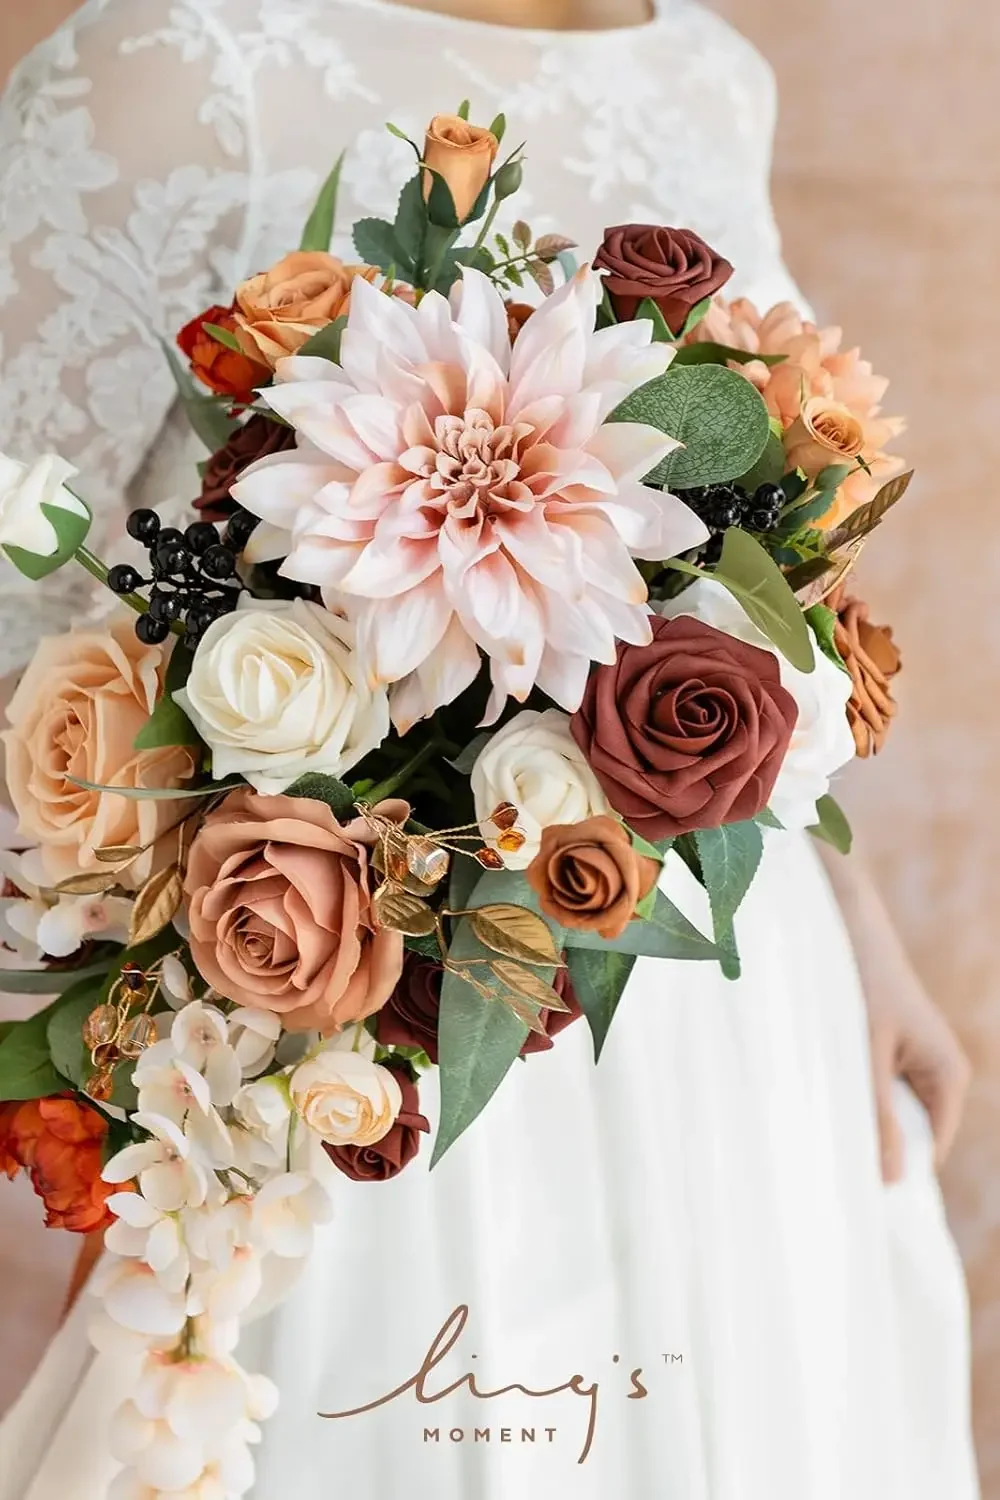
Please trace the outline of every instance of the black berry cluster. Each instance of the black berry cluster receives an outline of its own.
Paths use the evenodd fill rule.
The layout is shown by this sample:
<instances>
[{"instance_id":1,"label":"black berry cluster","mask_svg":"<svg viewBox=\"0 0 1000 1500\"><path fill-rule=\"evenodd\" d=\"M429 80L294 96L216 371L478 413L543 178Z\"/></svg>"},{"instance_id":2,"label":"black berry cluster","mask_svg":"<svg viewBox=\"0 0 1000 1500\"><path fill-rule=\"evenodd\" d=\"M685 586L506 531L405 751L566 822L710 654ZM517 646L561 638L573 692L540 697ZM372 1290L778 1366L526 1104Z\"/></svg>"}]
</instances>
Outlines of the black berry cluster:
<instances>
[{"instance_id":1,"label":"black berry cluster","mask_svg":"<svg viewBox=\"0 0 1000 1500\"><path fill-rule=\"evenodd\" d=\"M680 491L681 497L699 516L712 531L718 533L735 526L758 532L772 531L778 524L786 496L779 484L763 483L752 494L737 484L728 483Z\"/></svg>"},{"instance_id":2,"label":"black berry cluster","mask_svg":"<svg viewBox=\"0 0 1000 1500\"><path fill-rule=\"evenodd\" d=\"M141 508L128 515L127 532L148 551L151 577L146 579L130 564L117 564L109 570L108 585L116 594L131 594L149 586L148 612L138 616L135 627L138 638L148 645L164 642L175 622L184 626L184 645L193 650L210 624L235 608L242 588L237 576L236 561L257 520L241 510L230 519L223 540L215 523L195 521L182 532L174 527L163 527L156 512Z\"/></svg>"}]
</instances>

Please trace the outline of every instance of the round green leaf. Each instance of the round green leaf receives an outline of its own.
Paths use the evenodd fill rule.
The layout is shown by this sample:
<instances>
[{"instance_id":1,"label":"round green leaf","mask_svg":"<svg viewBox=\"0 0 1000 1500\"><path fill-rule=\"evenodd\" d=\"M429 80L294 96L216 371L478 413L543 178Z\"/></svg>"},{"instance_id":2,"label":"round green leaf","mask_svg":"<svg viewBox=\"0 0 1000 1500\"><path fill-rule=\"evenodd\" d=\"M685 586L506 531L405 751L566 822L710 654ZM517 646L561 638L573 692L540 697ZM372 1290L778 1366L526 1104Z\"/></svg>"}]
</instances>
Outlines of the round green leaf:
<instances>
[{"instance_id":1,"label":"round green leaf","mask_svg":"<svg viewBox=\"0 0 1000 1500\"><path fill-rule=\"evenodd\" d=\"M730 481L748 472L759 460L767 443L770 431L767 407L757 390L742 376L719 364L674 367L632 393L612 414L611 420L643 422L679 440L685 446L669 454L646 478L648 483L671 488L687 488Z\"/></svg>"}]
</instances>

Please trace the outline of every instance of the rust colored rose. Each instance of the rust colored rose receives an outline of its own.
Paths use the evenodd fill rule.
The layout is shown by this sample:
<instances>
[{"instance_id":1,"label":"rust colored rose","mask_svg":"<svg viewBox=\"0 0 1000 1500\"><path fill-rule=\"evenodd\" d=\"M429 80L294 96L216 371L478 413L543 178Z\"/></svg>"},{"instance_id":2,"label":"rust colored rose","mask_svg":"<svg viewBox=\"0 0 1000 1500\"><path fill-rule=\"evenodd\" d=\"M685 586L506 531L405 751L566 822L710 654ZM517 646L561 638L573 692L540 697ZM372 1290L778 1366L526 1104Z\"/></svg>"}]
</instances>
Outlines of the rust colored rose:
<instances>
[{"instance_id":1,"label":"rust colored rose","mask_svg":"<svg viewBox=\"0 0 1000 1500\"><path fill-rule=\"evenodd\" d=\"M505 305L509 338L512 345L536 308L531 305L521 302L507 301Z\"/></svg>"},{"instance_id":2,"label":"rust colored rose","mask_svg":"<svg viewBox=\"0 0 1000 1500\"><path fill-rule=\"evenodd\" d=\"M225 445L213 454L204 469L201 494L194 504L207 521L223 520L237 508L230 496L230 489L244 469L261 458L292 448L296 445L295 429L256 412L233 433Z\"/></svg>"},{"instance_id":3,"label":"rust colored rose","mask_svg":"<svg viewBox=\"0 0 1000 1500\"><path fill-rule=\"evenodd\" d=\"M270 368L257 357L230 349L206 332L204 325L210 322L236 335L235 303L231 307L212 306L186 324L177 337L177 344L190 361L193 374L214 392L232 397L237 402L252 402L255 388L270 381Z\"/></svg>"},{"instance_id":4,"label":"rust colored rose","mask_svg":"<svg viewBox=\"0 0 1000 1500\"><path fill-rule=\"evenodd\" d=\"M432 119L426 131L423 161L430 171L424 173L423 188L425 198L429 198L433 182L432 171L438 173L449 186L459 223L467 219L488 180L499 145L496 137L488 129L472 125L458 116L441 114Z\"/></svg>"},{"instance_id":5,"label":"rust colored rose","mask_svg":"<svg viewBox=\"0 0 1000 1500\"><path fill-rule=\"evenodd\" d=\"M24 1168L46 1208L46 1227L87 1234L106 1229L114 1220L106 1201L117 1189L101 1180L107 1123L100 1114L70 1097L54 1097L0 1106L0 1167L10 1178Z\"/></svg>"},{"instance_id":6,"label":"rust colored rose","mask_svg":"<svg viewBox=\"0 0 1000 1500\"><path fill-rule=\"evenodd\" d=\"M377 1017L377 1041L384 1046L421 1047L434 1065L438 1063L438 1021L443 970L440 964L412 953L407 953L399 983ZM522 1055L551 1049L553 1037L582 1015L566 969L559 969L553 974L553 988L570 1007L570 1011L544 1010L540 1015L546 1034L530 1032L522 1048Z\"/></svg>"},{"instance_id":7,"label":"rust colored rose","mask_svg":"<svg viewBox=\"0 0 1000 1500\"><path fill-rule=\"evenodd\" d=\"M406 1069L387 1064L399 1083L402 1094L402 1105L392 1129L375 1144L366 1146L335 1146L325 1142L323 1148L336 1167L347 1176L357 1181L386 1181L396 1176L418 1155L421 1135L430 1131L430 1123L420 1111L418 1089Z\"/></svg>"},{"instance_id":8,"label":"rust colored rose","mask_svg":"<svg viewBox=\"0 0 1000 1500\"><path fill-rule=\"evenodd\" d=\"M207 817L192 844L186 876L192 955L200 974L225 997L247 1007L268 1009L280 1014L286 1030L318 1030L327 1035L378 1010L392 993L403 967L403 936L379 927L372 905L374 882L368 856L375 836L361 817L341 825L324 803L307 798L264 796L243 789L230 794L220 808ZM410 812L406 803L390 801L380 805L380 813L402 824Z\"/></svg>"},{"instance_id":9,"label":"rust colored rose","mask_svg":"<svg viewBox=\"0 0 1000 1500\"><path fill-rule=\"evenodd\" d=\"M593 263L594 269L605 271L604 283L618 321L633 320L641 302L648 297L656 304L672 332L679 333L695 305L719 291L733 275L733 266L691 230L630 223L607 229Z\"/></svg>"},{"instance_id":10,"label":"rust colored rose","mask_svg":"<svg viewBox=\"0 0 1000 1500\"><path fill-rule=\"evenodd\" d=\"M646 646L619 645L616 663L593 669L581 706L571 721L572 731L613 807L644 837L655 840L753 817L766 806L798 717L796 701L782 686L775 654L744 642L694 618L652 619L653 640Z\"/></svg>"},{"instance_id":11,"label":"rust colored rose","mask_svg":"<svg viewBox=\"0 0 1000 1500\"><path fill-rule=\"evenodd\" d=\"M576 824L547 826L543 831L539 852L526 870L526 878L538 896L542 911L564 926L592 931L609 940L620 936L634 915L636 906L655 886L660 870L659 862L634 851L628 831L615 819L603 813Z\"/></svg>"},{"instance_id":12,"label":"rust colored rose","mask_svg":"<svg viewBox=\"0 0 1000 1500\"><path fill-rule=\"evenodd\" d=\"M901 654L894 642L891 627L874 625L870 622L868 606L860 600L847 597L842 586L823 602L839 615L833 640L851 675L854 688L846 709L858 756L864 758L881 750L897 708L890 689L891 681L901 669Z\"/></svg>"},{"instance_id":13,"label":"rust colored rose","mask_svg":"<svg viewBox=\"0 0 1000 1500\"><path fill-rule=\"evenodd\" d=\"M373 283L378 273L375 267L346 264L325 251L295 251L282 258L269 271L254 276L241 284L236 293L236 335L245 352L273 369L278 360L297 352L310 338L348 310L351 286L357 276Z\"/></svg>"}]
</instances>

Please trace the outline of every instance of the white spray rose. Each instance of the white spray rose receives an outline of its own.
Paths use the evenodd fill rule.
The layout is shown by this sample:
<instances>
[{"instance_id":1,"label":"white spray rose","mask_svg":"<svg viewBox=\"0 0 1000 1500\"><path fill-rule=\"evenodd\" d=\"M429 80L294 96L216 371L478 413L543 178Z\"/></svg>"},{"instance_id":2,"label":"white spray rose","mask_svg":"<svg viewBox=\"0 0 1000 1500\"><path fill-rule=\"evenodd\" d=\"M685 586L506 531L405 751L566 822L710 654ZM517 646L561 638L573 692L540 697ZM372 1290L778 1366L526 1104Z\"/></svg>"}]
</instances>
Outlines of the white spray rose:
<instances>
[{"instance_id":1,"label":"white spray rose","mask_svg":"<svg viewBox=\"0 0 1000 1500\"><path fill-rule=\"evenodd\" d=\"M802 830L815 823L817 800L828 792L832 774L855 756L855 745L845 709L852 690L851 678L817 648L814 672L804 673L792 665L752 622L737 600L719 583L702 578L676 598L657 606L664 617L692 616L736 638L771 652L778 659L781 683L798 705L798 720L767 806L787 829Z\"/></svg>"},{"instance_id":2,"label":"white spray rose","mask_svg":"<svg viewBox=\"0 0 1000 1500\"><path fill-rule=\"evenodd\" d=\"M262 794L280 793L307 771L340 776L381 743L389 731L388 699L384 689L371 689L355 650L352 625L309 601L253 600L244 594L238 609L214 622L201 638L186 685L173 695L212 751L215 779L239 772Z\"/></svg>"},{"instance_id":3,"label":"white spray rose","mask_svg":"<svg viewBox=\"0 0 1000 1500\"><path fill-rule=\"evenodd\" d=\"M568 716L554 707L541 712L526 710L519 713L484 745L472 769L471 782L477 816L483 824L483 837L495 844L496 832L485 822L500 802L511 802L518 810L518 827L527 840L519 851L502 855L507 868L525 869L538 852L544 827L560 824L573 824L609 811L609 804L591 768L571 735Z\"/></svg>"},{"instance_id":4,"label":"white spray rose","mask_svg":"<svg viewBox=\"0 0 1000 1500\"><path fill-rule=\"evenodd\" d=\"M402 1092L398 1081L390 1070L357 1053L330 1047L299 1065L291 1075L290 1090L293 1104L300 1116L321 1139L335 1145L372 1146L391 1130L402 1106Z\"/></svg>"},{"instance_id":5,"label":"white spray rose","mask_svg":"<svg viewBox=\"0 0 1000 1500\"><path fill-rule=\"evenodd\" d=\"M30 465L21 463L4 454L0 454L0 546L19 570L32 578L39 578L59 567L76 551L89 530L91 515L86 505L66 487L66 481L78 471L58 455L47 454Z\"/></svg>"}]
</instances>

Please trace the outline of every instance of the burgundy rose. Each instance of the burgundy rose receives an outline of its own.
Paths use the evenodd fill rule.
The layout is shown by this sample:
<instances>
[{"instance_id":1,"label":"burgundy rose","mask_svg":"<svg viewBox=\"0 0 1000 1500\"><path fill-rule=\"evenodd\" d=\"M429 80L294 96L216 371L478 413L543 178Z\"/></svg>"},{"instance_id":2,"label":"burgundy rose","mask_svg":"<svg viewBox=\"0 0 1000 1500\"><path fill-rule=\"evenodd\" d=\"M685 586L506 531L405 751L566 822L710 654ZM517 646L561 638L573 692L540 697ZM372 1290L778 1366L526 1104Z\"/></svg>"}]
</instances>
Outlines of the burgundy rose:
<instances>
[{"instance_id":1,"label":"burgundy rose","mask_svg":"<svg viewBox=\"0 0 1000 1500\"><path fill-rule=\"evenodd\" d=\"M611 803L636 831L654 840L752 818L766 806L797 720L797 703L782 686L775 654L739 640L695 618L652 619L653 639L647 646L619 645L616 664L593 669L582 705L571 721L572 731Z\"/></svg>"},{"instance_id":2,"label":"burgundy rose","mask_svg":"<svg viewBox=\"0 0 1000 1500\"><path fill-rule=\"evenodd\" d=\"M418 1088L406 1069L385 1064L394 1072L402 1092L402 1105L392 1129L377 1143L367 1146L335 1146L324 1142L324 1149L336 1167L347 1176L357 1181L385 1181L397 1176L419 1153L421 1134L430 1132L430 1123L420 1112Z\"/></svg>"},{"instance_id":3,"label":"burgundy rose","mask_svg":"<svg viewBox=\"0 0 1000 1500\"><path fill-rule=\"evenodd\" d=\"M296 442L295 429L260 414L253 414L208 461L203 474L201 495L193 504L207 521L222 520L237 508L230 496L230 489L244 469L259 459L294 447Z\"/></svg>"},{"instance_id":4,"label":"burgundy rose","mask_svg":"<svg viewBox=\"0 0 1000 1500\"><path fill-rule=\"evenodd\" d=\"M377 1041L384 1046L421 1047L435 1065L438 1061L438 1019L443 969L438 963L408 952L401 978L389 999L377 1014ZM553 1044L551 1039L582 1014L571 985L567 969L556 969L553 979L553 988L570 1007L569 1011L546 1010L541 1013L546 1035L530 1031L522 1049L522 1055L549 1050Z\"/></svg>"},{"instance_id":5,"label":"burgundy rose","mask_svg":"<svg viewBox=\"0 0 1000 1500\"><path fill-rule=\"evenodd\" d=\"M630 223L607 229L601 246L594 259L594 269L605 271L604 283L618 321L633 320L642 301L648 297L657 305L671 331L678 335L692 309L705 298L717 293L733 274L733 266L691 230Z\"/></svg>"}]
</instances>

